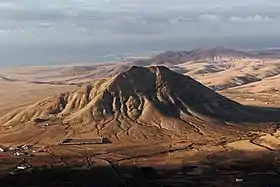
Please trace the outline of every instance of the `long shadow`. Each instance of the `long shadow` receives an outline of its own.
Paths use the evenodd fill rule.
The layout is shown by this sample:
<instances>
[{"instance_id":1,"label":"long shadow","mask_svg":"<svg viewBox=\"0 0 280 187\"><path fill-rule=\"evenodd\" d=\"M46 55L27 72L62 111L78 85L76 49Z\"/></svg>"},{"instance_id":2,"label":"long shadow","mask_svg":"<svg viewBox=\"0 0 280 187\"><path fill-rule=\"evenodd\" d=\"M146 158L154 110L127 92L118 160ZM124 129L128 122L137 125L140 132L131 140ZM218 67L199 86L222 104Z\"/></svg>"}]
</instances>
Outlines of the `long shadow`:
<instances>
[{"instance_id":1,"label":"long shadow","mask_svg":"<svg viewBox=\"0 0 280 187\"><path fill-rule=\"evenodd\" d=\"M248 109L261 111L266 112L280 112L280 108L275 107L271 107L257 106L247 105L248 106L244 106L248 108Z\"/></svg>"},{"instance_id":2,"label":"long shadow","mask_svg":"<svg viewBox=\"0 0 280 187\"><path fill-rule=\"evenodd\" d=\"M227 111L228 115L224 116L218 114L220 113L216 113L216 114L209 117L208 119L213 119L213 121L221 122L225 122L242 123L280 123L280 108L267 107L259 106L251 106L241 105L234 111L230 110L230 109ZM204 116L208 116L207 114ZM223 110L226 111L226 109Z\"/></svg>"},{"instance_id":3,"label":"long shadow","mask_svg":"<svg viewBox=\"0 0 280 187\"><path fill-rule=\"evenodd\" d=\"M61 167L49 169L43 168L39 168L15 174L6 174L0 175L0 187L24 187L28 186L49 187L62 187L66 186L73 187L141 187L189 187L193 186L204 187L217 187L232 186L245 187L249 186L254 187L280 187L280 168L279 155L275 154L261 153L259 158L254 157L242 158L239 156L247 153L241 152L234 152L227 155L222 152L211 155L207 155L207 159L197 161L197 164L187 165L167 165L157 166L157 169L151 165L145 166L124 166L116 165L93 167L78 166L65 168ZM262 162L258 161L261 157Z\"/></svg>"},{"instance_id":4,"label":"long shadow","mask_svg":"<svg viewBox=\"0 0 280 187\"><path fill-rule=\"evenodd\" d=\"M280 108L272 107L257 106L253 106L247 105L249 106L244 106L244 107L247 111L251 113L252 117L250 117L247 119L243 119L243 122L280 122Z\"/></svg>"}]
</instances>

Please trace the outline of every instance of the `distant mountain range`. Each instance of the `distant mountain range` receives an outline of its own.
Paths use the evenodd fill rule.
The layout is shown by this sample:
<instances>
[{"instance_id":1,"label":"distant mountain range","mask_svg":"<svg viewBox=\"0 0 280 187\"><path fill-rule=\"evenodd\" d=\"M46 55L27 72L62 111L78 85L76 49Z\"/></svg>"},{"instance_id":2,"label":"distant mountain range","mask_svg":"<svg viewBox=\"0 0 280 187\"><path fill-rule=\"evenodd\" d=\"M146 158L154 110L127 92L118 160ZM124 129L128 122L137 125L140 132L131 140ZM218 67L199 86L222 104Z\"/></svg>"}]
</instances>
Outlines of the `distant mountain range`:
<instances>
[{"instance_id":1,"label":"distant mountain range","mask_svg":"<svg viewBox=\"0 0 280 187\"><path fill-rule=\"evenodd\" d=\"M198 49L187 51L181 51L177 52L173 51L167 51L148 59L143 59L135 61L136 66L137 65L166 64L179 64L184 62L209 60L214 61L218 60L217 61L229 59L235 58L233 59L244 58L252 58L256 57L256 54L251 53L242 51L232 50L234 49L218 48L213 48L211 49Z\"/></svg>"},{"instance_id":2,"label":"distant mountain range","mask_svg":"<svg viewBox=\"0 0 280 187\"><path fill-rule=\"evenodd\" d=\"M253 50L248 50L244 51L218 47L216 48L203 48L186 51L167 51L155 56L148 59L140 59L135 61L136 66L137 65L148 65L155 64L153 65L162 64L179 64L184 62L197 61L205 61L203 60L212 61L217 61L215 62L230 60L236 59L234 60L249 58L256 58L260 59L267 58L280 58L280 49L275 49Z\"/></svg>"}]
</instances>

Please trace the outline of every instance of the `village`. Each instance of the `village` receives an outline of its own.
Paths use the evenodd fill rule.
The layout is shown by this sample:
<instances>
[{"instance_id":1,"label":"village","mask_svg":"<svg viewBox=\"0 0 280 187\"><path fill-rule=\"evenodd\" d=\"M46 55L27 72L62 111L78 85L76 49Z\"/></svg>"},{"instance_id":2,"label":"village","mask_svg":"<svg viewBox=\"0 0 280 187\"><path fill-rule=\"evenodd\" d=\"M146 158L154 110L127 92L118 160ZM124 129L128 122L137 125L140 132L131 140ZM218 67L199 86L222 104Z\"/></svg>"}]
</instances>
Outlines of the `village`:
<instances>
[{"instance_id":1,"label":"village","mask_svg":"<svg viewBox=\"0 0 280 187\"><path fill-rule=\"evenodd\" d=\"M134 184L139 180L144 180L148 186L157 186L161 187L176 186L193 186L197 185L206 186L210 183L219 186L219 183L230 181L229 186L254 186L257 184L263 184L270 187L280 184L278 165L271 165L270 161L264 161L256 166L256 162L247 160L237 162L233 161L228 165L224 165L223 161L219 159L220 155L212 155L207 162L190 165L183 165L171 168L167 165L159 167L150 166L145 163L154 157L144 156L139 158L137 163L137 158L133 159L135 163L130 166L122 166L118 160L122 160L120 155L116 152L112 152L108 151L107 153L102 150L95 152L89 152L89 155L77 156L62 156L55 154L51 148L46 146L39 146L23 145L15 147L8 147L0 146L1 169L6 170L0 174L5 175L10 177L22 175L27 177L33 175L39 171L62 171L67 173L58 173L58 175L68 175L68 171L81 173L92 172L96 175L95 167L99 174L105 172L109 180L112 177L119 177L124 184ZM92 139L65 139L60 144L60 149L71 149L75 146L75 149L90 149L99 145L106 143L106 139L101 137ZM100 170L100 166L105 167L105 170ZM67 180L62 182L67 185ZM176 159L176 153L173 158ZM136 164L142 162L144 164ZM111 173L109 176L107 172Z\"/></svg>"},{"instance_id":2,"label":"village","mask_svg":"<svg viewBox=\"0 0 280 187\"><path fill-rule=\"evenodd\" d=\"M26 160L26 159L31 158L33 158L39 155L53 155L53 154L50 148L46 146L20 145L22 146L12 146L10 147L0 146L0 159L19 158L21 161L18 163L19 164L8 169L9 174L13 175L22 172L27 172L31 170L34 166L30 165ZM72 145L78 145L76 146L95 144L104 144L109 143L111 142L107 139L102 137L94 137L96 138L88 139L74 139L68 138L62 141L59 145L63 146Z\"/></svg>"},{"instance_id":3,"label":"village","mask_svg":"<svg viewBox=\"0 0 280 187\"><path fill-rule=\"evenodd\" d=\"M7 159L7 160L12 159L16 159L20 160L17 165L15 165L8 170L9 174L13 175L20 172L26 171L32 168L33 167L26 162L26 158L30 158L35 157L35 154L40 153L48 153L49 151L49 149L47 147L43 146L39 147L35 147L27 145L20 145L22 146L12 147L8 147L0 146L0 157L2 160Z\"/></svg>"}]
</instances>

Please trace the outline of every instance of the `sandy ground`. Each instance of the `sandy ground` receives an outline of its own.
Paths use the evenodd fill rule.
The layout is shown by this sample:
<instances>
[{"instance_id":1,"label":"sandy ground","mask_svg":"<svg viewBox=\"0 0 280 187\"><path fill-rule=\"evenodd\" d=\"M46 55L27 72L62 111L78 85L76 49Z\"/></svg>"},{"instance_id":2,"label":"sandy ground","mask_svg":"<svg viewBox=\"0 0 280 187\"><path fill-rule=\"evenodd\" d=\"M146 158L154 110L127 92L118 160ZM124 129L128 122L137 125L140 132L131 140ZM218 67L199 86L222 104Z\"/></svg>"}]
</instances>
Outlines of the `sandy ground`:
<instances>
[{"instance_id":1,"label":"sandy ground","mask_svg":"<svg viewBox=\"0 0 280 187\"><path fill-rule=\"evenodd\" d=\"M63 92L70 90L75 89L75 86L63 85L58 85L36 84L24 82L11 82L0 80L0 116L1 116L10 111L17 109L18 107L22 107L33 103L50 96Z\"/></svg>"},{"instance_id":2,"label":"sandy ground","mask_svg":"<svg viewBox=\"0 0 280 187\"><path fill-rule=\"evenodd\" d=\"M195 172L199 174L201 170L205 171L210 168L219 168L215 174L215 179L227 172L231 173L237 172L238 174L225 175L232 177L228 179L233 184L225 183L219 186L239 186L235 182L236 177L244 174L244 169L237 164L244 160L246 167L251 169L255 167L259 160L265 161L263 155L269 154L266 158L268 161L262 164L271 164L276 167L256 169L258 172L269 171L275 172L280 168L278 159L280 140L279 129L277 125L271 132L267 131L251 131L252 136L243 135L229 141L199 142L170 142L166 143L160 142L147 143L138 145L123 145L113 144L105 145L71 146L58 146L50 147L51 152L41 153L36 153L36 158L42 159L40 156L52 156L57 157L73 155L73 157L80 156L85 157L89 155L95 158L107 161L112 164L146 166L159 168L170 167L168 169L194 165L200 167ZM229 98L239 102L245 105L251 105L269 108L275 108L280 107L279 67L278 66L279 60L271 59L264 60L254 59L250 59L240 60L232 62L230 67L224 64L209 64L209 62L193 64L185 63L174 65L166 65L173 69L179 71L184 74L191 75L199 81L214 89L218 87L219 93ZM22 107L56 94L79 88L78 85L69 85L72 83L86 83L95 79L108 76L112 76L125 69L127 64L118 65L114 64L98 65L83 66L51 67L32 67L20 69L0 70L0 116L17 108ZM2 170L9 170L16 165L20 163L20 156L17 162L12 162L0 168ZM56 138L52 135L53 131L61 130L60 127L56 127L47 132L52 140ZM36 129L36 133L39 137L42 132ZM232 163L238 165L233 169ZM8 162L16 158L8 158ZM250 170L249 173L255 173ZM44 141L51 141L47 139ZM242 169L235 169L239 167Z\"/></svg>"}]
</instances>

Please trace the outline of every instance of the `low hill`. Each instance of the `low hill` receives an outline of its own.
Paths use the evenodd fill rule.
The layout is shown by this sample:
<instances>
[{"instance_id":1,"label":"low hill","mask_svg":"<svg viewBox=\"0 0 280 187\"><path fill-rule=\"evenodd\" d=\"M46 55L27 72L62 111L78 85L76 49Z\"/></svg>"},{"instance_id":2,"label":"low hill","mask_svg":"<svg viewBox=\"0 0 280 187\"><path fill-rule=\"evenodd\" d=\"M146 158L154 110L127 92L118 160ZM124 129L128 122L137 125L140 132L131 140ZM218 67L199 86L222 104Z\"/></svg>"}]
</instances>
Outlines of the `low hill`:
<instances>
[{"instance_id":1,"label":"low hill","mask_svg":"<svg viewBox=\"0 0 280 187\"><path fill-rule=\"evenodd\" d=\"M56 144L66 138L86 138L100 136L106 137L112 141L134 141L170 139L193 138L198 138L204 135L208 138L222 134L230 135L234 130L224 124L230 122L257 121L265 117L254 111L215 92L189 77L174 72L163 66L140 67L132 66L127 70L122 72L111 78L97 80L90 84L71 92L63 93L57 95L38 102L25 108L9 113L0 119L1 127L0 141L9 143L38 142L45 144Z\"/></svg>"},{"instance_id":2,"label":"low hill","mask_svg":"<svg viewBox=\"0 0 280 187\"><path fill-rule=\"evenodd\" d=\"M223 62L227 60L238 59L251 58L255 55L246 52L223 48L211 48L209 49L196 49L188 51L180 51L176 52L172 51L167 51L165 52L155 56L149 59L144 59L138 60L134 63L137 65L153 65L166 64L170 64L174 65L179 64L186 62L197 61L206 61Z\"/></svg>"}]
</instances>

